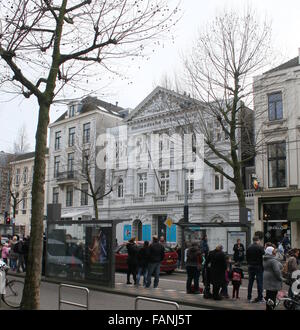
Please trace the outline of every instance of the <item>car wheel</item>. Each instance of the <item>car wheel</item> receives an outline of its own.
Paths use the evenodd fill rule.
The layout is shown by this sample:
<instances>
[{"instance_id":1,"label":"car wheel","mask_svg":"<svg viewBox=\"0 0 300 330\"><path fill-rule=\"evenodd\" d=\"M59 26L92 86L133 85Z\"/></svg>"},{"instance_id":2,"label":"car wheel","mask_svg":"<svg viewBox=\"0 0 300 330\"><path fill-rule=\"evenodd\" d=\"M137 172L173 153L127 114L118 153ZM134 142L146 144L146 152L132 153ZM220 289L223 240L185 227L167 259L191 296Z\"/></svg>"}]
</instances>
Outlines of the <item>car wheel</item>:
<instances>
[{"instance_id":1,"label":"car wheel","mask_svg":"<svg viewBox=\"0 0 300 330\"><path fill-rule=\"evenodd\" d=\"M171 274L175 271L173 270L169 270L171 271L166 271L166 274L170 275Z\"/></svg>"}]
</instances>

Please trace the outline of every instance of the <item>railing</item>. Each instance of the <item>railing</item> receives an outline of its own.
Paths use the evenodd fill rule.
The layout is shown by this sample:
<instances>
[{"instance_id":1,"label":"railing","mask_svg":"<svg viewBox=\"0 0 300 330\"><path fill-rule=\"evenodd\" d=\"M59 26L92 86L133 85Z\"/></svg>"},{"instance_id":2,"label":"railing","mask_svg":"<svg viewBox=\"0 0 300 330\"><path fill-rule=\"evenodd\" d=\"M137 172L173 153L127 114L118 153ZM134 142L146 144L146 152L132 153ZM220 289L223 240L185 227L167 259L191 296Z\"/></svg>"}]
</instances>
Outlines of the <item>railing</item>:
<instances>
[{"instance_id":1,"label":"railing","mask_svg":"<svg viewBox=\"0 0 300 330\"><path fill-rule=\"evenodd\" d=\"M185 199L185 195L177 195L178 202L179 201L181 201ZM193 194L188 194L188 199L192 199L193 198Z\"/></svg>"},{"instance_id":2,"label":"railing","mask_svg":"<svg viewBox=\"0 0 300 330\"><path fill-rule=\"evenodd\" d=\"M144 297L139 296L135 298L135 310L139 309L137 308L138 306L138 302L139 300L148 301L156 303L166 304L175 306L176 310L179 310L179 305L175 302L168 301L164 300L157 299Z\"/></svg>"},{"instance_id":3,"label":"railing","mask_svg":"<svg viewBox=\"0 0 300 330\"><path fill-rule=\"evenodd\" d=\"M133 203L141 203L145 202L145 198L143 197L136 197L138 198L133 198Z\"/></svg>"},{"instance_id":4,"label":"railing","mask_svg":"<svg viewBox=\"0 0 300 330\"><path fill-rule=\"evenodd\" d=\"M154 197L154 201L157 202L165 202L167 200L167 196L157 196L159 197Z\"/></svg>"},{"instance_id":5,"label":"railing","mask_svg":"<svg viewBox=\"0 0 300 330\"><path fill-rule=\"evenodd\" d=\"M253 198L254 196L254 190L250 189L251 190L244 190L245 199L246 198Z\"/></svg>"},{"instance_id":6,"label":"railing","mask_svg":"<svg viewBox=\"0 0 300 330\"><path fill-rule=\"evenodd\" d=\"M58 306L59 311L61 308L61 304L65 304L74 306L79 307L85 308L85 309L89 310L89 289L84 287L77 286L65 284L60 284L59 287ZM65 300L61 299L61 288L64 287L74 289L81 290L86 292L86 305L81 304Z\"/></svg>"},{"instance_id":7,"label":"railing","mask_svg":"<svg viewBox=\"0 0 300 330\"><path fill-rule=\"evenodd\" d=\"M77 172L73 171L67 171L65 172L60 172L56 173L55 177L57 181L73 180L75 179L76 181L77 177Z\"/></svg>"}]
</instances>

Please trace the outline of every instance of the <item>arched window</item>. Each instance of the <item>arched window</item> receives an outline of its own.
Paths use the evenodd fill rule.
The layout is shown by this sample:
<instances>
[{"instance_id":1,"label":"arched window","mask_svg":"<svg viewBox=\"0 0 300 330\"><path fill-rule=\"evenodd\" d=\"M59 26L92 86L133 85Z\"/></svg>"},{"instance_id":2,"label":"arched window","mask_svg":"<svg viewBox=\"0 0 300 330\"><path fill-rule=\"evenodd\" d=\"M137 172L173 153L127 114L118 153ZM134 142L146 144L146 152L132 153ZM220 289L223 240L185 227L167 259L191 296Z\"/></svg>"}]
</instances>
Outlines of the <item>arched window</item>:
<instances>
[{"instance_id":1,"label":"arched window","mask_svg":"<svg viewBox=\"0 0 300 330\"><path fill-rule=\"evenodd\" d=\"M224 178L222 174L217 171L215 171L214 179L215 181L215 190L223 190L224 188ZM217 167L221 170L223 170L221 166L219 166Z\"/></svg>"},{"instance_id":2,"label":"arched window","mask_svg":"<svg viewBox=\"0 0 300 330\"><path fill-rule=\"evenodd\" d=\"M117 189L118 193L118 198L123 198L124 186L122 177L120 180L119 178L118 185L118 191Z\"/></svg>"}]
</instances>

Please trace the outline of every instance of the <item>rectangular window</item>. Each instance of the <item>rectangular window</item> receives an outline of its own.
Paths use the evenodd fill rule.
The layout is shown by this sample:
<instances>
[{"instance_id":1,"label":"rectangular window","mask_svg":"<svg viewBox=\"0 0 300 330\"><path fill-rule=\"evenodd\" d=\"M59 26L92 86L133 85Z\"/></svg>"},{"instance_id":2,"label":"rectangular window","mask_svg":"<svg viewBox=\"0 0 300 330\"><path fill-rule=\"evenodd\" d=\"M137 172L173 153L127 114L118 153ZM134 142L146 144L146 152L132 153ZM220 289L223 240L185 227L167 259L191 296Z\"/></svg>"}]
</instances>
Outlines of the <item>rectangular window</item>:
<instances>
[{"instance_id":1,"label":"rectangular window","mask_svg":"<svg viewBox=\"0 0 300 330\"><path fill-rule=\"evenodd\" d=\"M22 200L22 210L26 210L27 206L27 193L25 193L27 192L23 193Z\"/></svg>"},{"instance_id":2,"label":"rectangular window","mask_svg":"<svg viewBox=\"0 0 300 330\"><path fill-rule=\"evenodd\" d=\"M81 185L81 205L88 205L88 184L86 183Z\"/></svg>"},{"instance_id":3,"label":"rectangular window","mask_svg":"<svg viewBox=\"0 0 300 330\"><path fill-rule=\"evenodd\" d=\"M194 192L194 170L192 169L188 171L186 181L187 189L187 193L189 194L193 194Z\"/></svg>"},{"instance_id":4,"label":"rectangular window","mask_svg":"<svg viewBox=\"0 0 300 330\"><path fill-rule=\"evenodd\" d=\"M29 168L25 167L23 173L23 182L25 186L28 182L28 169Z\"/></svg>"},{"instance_id":5,"label":"rectangular window","mask_svg":"<svg viewBox=\"0 0 300 330\"><path fill-rule=\"evenodd\" d=\"M169 188L169 171L165 171L160 173L160 180L161 190L161 194L162 196L166 196L168 194Z\"/></svg>"},{"instance_id":6,"label":"rectangular window","mask_svg":"<svg viewBox=\"0 0 300 330\"><path fill-rule=\"evenodd\" d=\"M69 117L74 117L75 115L75 105L71 105L69 108Z\"/></svg>"},{"instance_id":7,"label":"rectangular window","mask_svg":"<svg viewBox=\"0 0 300 330\"><path fill-rule=\"evenodd\" d=\"M59 176L60 166L60 156L55 156L54 159L54 178L57 178Z\"/></svg>"},{"instance_id":8,"label":"rectangular window","mask_svg":"<svg viewBox=\"0 0 300 330\"><path fill-rule=\"evenodd\" d=\"M20 184L20 169L16 169L16 175L15 184L18 185Z\"/></svg>"},{"instance_id":9,"label":"rectangular window","mask_svg":"<svg viewBox=\"0 0 300 330\"><path fill-rule=\"evenodd\" d=\"M279 120L283 118L283 112L282 97L282 93L280 92L276 92L278 93L275 93L268 95L268 105L269 121Z\"/></svg>"},{"instance_id":10,"label":"rectangular window","mask_svg":"<svg viewBox=\"0 0 300 330\"><path fill-rule=\"evenodd\" d=\"M55 150L60 150L61 142L61 131L59 131L55 133Z\"/></svg>"},{"instance_id":11,"label":"rectangular window","mask_svg":"<svg viewBox=\"0 0 300 330\"><path fill-rule=\"evenodd\" d=\"M73 128L69 128L69 133L68 146L70 147L74 146L75 142L75 127L71 127Z\"/></svg>"},{"instance_id":12,"label":"rectangular window","mask_svg":"<svg viewBox=\"0 0 300 330\"><path fill-rule=\"evenodd\" d=\"M66 192L66 207L70 207L73 206L73 188L72 186L68 186Z\"/></svg>"},{"instance_id":13,"label":"rectangular window","mask_svg":"<svg viewBox=\"0 0 300 330\"><path fill-rule=\"evenodd\" d=\"M84 143L89 143L90 141L90 123L87 123L83 125L83 143L86 144Z\"/></svg>"},{"instance_id":14,"label":"rectangular window","mask_svg":"<svg viewBox=\"0 0 300 330\"><path fill-rule=\"evenodd\" d=\"M147 192L147 175L145 172L144 174L140 174L138 175L139 179L139 197L144 197L146 192Z\"/></svg>"},{"instance_id":15,"label":"rectangular window","mask_svg":"<svg viewBox=\"0 0 300 330\"><path fill-rule=\"evenodd\" d=\"M124 194L124 183L122 178L120 178L118 182L118 190L117 188L118 194L118 198L123 198Z\"/></svg>"},{"instance_id":16,"label":"rectangular window","mask_svg":"<svg viewBox=\"0 0 300 330\"><path fill-rule=\"evenodd\" d=\"M82 168L82 172L84 175L88 175L89 169L89 150L85 150L83 151Z\"/></svg>"},{"instance_id":17,"label":"rectangular window","mask_svg":"<svg viewBox=\"0 0 300 330\"><path fill-rule=\"evenodd\" d=\"M54 204L58 204L59 202L59 189L60 188L56 187L54 188L53 189L53 196L52 203Z\"/></svg>"},{"instance_id":18,"label":"rectangular window","mask_svg":"<svg viewBox=\"0 0 300 330\"><path fill-rule=\"evenodd\" d=\"M74 176L74 153L69 153L68 156L67 171L68 169L68 178L73 178Z\"/></svg>"},{"instance_id":19,"label":"rectangular window","mask_svg":"<svg viewBox=\"0 0 300 330\"><path fill-rule=\"evenodd\" d=\"M268 145L268 176L269 188L280 187L285 187L286 185L286 145L285 141L283 142L273 143Z\"/></svg>"}]
</instances>

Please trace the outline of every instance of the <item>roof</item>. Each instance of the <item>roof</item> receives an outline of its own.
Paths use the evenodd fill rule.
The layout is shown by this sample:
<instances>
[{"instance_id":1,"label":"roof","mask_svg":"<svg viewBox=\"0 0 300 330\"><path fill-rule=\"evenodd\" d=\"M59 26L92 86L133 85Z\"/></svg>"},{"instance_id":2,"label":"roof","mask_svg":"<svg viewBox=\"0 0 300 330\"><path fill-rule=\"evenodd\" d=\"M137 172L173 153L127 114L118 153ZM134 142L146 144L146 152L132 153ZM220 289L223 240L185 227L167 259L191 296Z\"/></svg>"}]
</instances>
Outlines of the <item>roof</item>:
<instances>
[{"instance_id":1,"label":"roof","mask_svg":"<svg viewBox=\"0 0 300 330\"><path fill-rule=\"evenodd\" d=\"M13 160L14 162L23 160L30 159L35 157L35 151L27 153L16 155L16 156ZM46 154L50 153L49 152L49 150L47 147L46 149Z\"/></svg>"},{"instance_id":2,"label":"roof","mask_svg":"<svg viewBox=\"0 0 300 330\"><path fill-rule=\"evenodd\" d=\"M105 101L98 99L94 97L89 96L81 100L80 104L81 104L80 114L89 112L99 109L97 110L103 111L109 113L113 115L121 116L121 115L124 110L123 108L118 106L119 105L114 105ZM68 112L69 111L65 111L55 122L56 123L61 121L65 119Z\"/></svg>"},{"instance_id":3,"label":"roof","mask_svg":"<svg viewBox=\"0 0 300 330\"><path fill-rule=\"evenodd\" d=\"M299 56L296 57L274 68L264 73L265 74L267 74L283 70L298 66L300 66L299 61Z\"/></svg>"}]
</instances>

